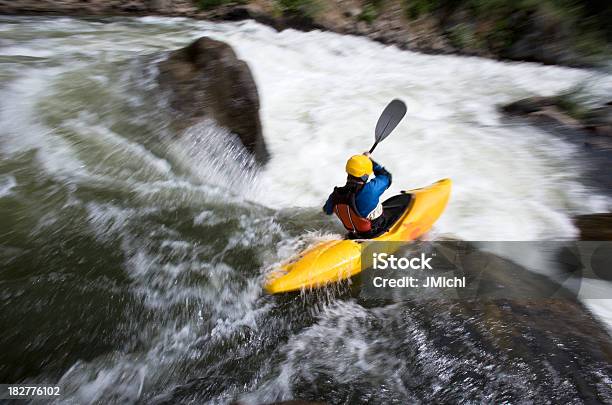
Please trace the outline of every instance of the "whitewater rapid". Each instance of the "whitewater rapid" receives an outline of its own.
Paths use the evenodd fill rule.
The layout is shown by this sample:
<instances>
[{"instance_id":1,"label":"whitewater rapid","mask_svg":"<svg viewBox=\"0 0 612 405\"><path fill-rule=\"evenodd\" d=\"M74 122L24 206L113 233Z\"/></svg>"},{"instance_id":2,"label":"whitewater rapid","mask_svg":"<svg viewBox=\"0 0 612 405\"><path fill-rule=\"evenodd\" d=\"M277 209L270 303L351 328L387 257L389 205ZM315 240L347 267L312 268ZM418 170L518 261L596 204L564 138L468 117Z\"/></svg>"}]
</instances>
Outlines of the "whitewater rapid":
<instances>
[{"instance_id":1,"label":"whitewater rapid","mask_svg":"<svg viewBox=\"0 0 612 405\"><path fill-rule=\"evenodd\" d=\"M503 123L496 106L533 94L552 95L599 75L590 72L524 63L502 63L483 59L448 56L431 56L402 51L361 38L320 32L300 33L289 30L278 33L248 22L243 29L218 38L228 41L251 66L261 90L264 130L273 158L263 173L257 200L271 206L321 206L333 185L342 185L345 177L343 168L347 156L367 150L372 142L374 125L382 109L391 98L401 98L408 106L407 115L394 134L379 146L374 156L394 174L394 184L389 194L400 190L421 187L447 176L454 181L452 203L437 226L438 231L473 240L522 240L572 237L576 234L569 215L574 213L605 210L610 204L580 184L581 168L575 159L577 147L531 127Z\"/></svg>"},{"instance_id":2,"label":"whitewater rapid","mask_svg":"<svg viewBox=\"0 0 612 405\"><path fill-rule=\"evenodd\" d=\"M534 94L551 95L588 81L597 80L603 93L612 86L610 76L589 71L524 63L505 63L477 58L423 55L386 46L362 38L315 31L306 33L289 30L280 32L253 22L218 24L180 19L148 17L139 20L139 30L152 35L134 38L130 32L114 33L116 23L82 26L83 33L70 37L40 36L45 32L84 24L70 19L58 19L39 27L32 21L33 40L3 47L1 54L64 61L63 65L25 74L7 90L18 101L3 105L3 126L13 127L17 143L41 146L41 156L51 171L60 159L62 167L73 162L75 173L82 167L65 145L47 145L42 134L49 129L31 125L32 103L52 85L55 77L93 62L127 60L141 55L177 48L204 34L228 42L251 67L260 93L264 135L273 159L259 175L255 188L250 180L242 189L247 198L273 208L320 207L334 185L343 184L345 158L370 147L374 125L383 107L394 97L406 101L408 113L393 135L378 147L374 157L394 174L394 184L389 193L423 186L447 176L454 181L452 202L435 229L470 240L521 240L574 237L576 233L570 217L575 214L609 210L610 201L580 183L584 169L576 159L577 146L526 125L503 123L497 105ZM169 165L164 159L141 150L145 165L161 178L168 179ZM112 130L84 112L72 119L71 126L95 127L113 136ZM200 164L205 156L182 165L196 177L209 178L212 165ZM92 73L94 80L109 81L103 76ZM27 125L19 126L19 120L30 120ZM216 161L215 166L229 164ZM240 177L234 173L226 179Z\"/></svg>"},{"instance_id":3,"label":"whitewater rapid","mask_svg":"<svg viewBox=\"0 0 612 405\"><path fill-rule=\"evenodd\" d=\"M460 394L477 403L487 399L479 384L495 388L541 403L554 376L559 402L571 402L578 395L568 391L547 362L513 363L498 355L498 346L484 352L467 330L491 328L475 316L463 322L439 306L401 304L371 309L346 294L337 300L332 287L309 303L295 297L270 297L261 292L264 272L317 238L331 238L338 230L319 211L333 186L343 183L345 158L370 148L377 116L392 98L401 98L408 106L407 117L374 154L395 176L392 192L422 186L447 176L454 181L450 205L430 236L452 235L471 240L568 239L577 234L570 218L576 214L611 210L610 199L584 184L578 146L527 125L503 122L495 105L535 94L549 95L595 80L599 91L609 94L612 77L603 73L525 63L503 63L477 58L420 55L355 37L318 32L276 31L254 22L216 23L175 18L97 19L2 17L0 27L0 210L9 232L0 234L0 290L4 328L0 372L30 382L59 383L66 392L66 401L120 403L181 398L223 404L238 399L255 404L307 394L339 403L348 399L386 403L430 398L443 403ZM259 90L264 134L272 159L260 173L245 172L240 160L246 157L227 132L203 122L178 139L170 127L167 101L157 90L155 65L172 51L204 35L228 42L252 69ZM429 337L449 335L463 348L466 358L454 357ZM466 390L450 381L474 372L478 383ZM21 325L24 319L31 320L31 330Z\"/></svg>"}]
</instances>

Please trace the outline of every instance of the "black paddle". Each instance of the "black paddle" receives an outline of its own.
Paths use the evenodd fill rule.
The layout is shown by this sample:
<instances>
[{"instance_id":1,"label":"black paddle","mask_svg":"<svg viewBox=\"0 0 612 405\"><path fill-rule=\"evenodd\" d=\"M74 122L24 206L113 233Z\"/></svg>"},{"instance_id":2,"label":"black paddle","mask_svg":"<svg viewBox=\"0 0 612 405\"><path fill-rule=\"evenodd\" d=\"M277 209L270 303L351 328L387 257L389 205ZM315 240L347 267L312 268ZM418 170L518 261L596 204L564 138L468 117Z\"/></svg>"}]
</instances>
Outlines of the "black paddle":
<instances>
[{"instance_id":1,"label":"black paddle","mask_svg":"<svg viewBox=\"0 0 612 405\"><path fill-rule=\"evenodd\" d=\"M386 107L378 120L375 130L375 142L369 152L372 153L378 144L388 136L395 128L402 119L407 111L406 105L400 100L394 99Z\"/></svg>"}]
</instances>

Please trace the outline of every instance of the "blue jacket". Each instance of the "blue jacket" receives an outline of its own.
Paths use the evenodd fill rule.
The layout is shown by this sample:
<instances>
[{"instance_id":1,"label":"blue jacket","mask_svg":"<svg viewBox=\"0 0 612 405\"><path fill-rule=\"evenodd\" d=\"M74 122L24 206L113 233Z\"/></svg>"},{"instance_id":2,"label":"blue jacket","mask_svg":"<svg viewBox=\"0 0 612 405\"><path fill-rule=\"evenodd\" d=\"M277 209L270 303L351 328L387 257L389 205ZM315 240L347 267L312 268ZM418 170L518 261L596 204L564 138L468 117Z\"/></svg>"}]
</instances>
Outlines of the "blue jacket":
<instances>
[{"instance_id":1,"label":"blue jacket","mask_svg":"<svg viewBox=\"0 0 612 405\"><path fill-rule=\"evenodd\" d=\"M381 195L388 189L391 184L391 174L380 165L373 161L373 170L376 177L367 182L357 194L355 198L356 207L359 215L365 217L378 205ZM331 215L334 209L331 194L324 207L325 214Z\"/></svg>"}]
</instances>

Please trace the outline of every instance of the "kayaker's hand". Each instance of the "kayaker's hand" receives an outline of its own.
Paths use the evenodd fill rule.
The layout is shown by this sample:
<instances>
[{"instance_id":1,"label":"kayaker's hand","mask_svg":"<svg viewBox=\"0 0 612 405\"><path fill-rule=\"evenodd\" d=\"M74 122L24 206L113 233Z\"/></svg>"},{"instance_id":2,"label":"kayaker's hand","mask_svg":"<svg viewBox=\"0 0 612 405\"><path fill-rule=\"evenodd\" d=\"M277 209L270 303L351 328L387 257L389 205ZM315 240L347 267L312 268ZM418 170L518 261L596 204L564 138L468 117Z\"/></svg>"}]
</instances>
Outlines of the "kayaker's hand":
<instances>
[{"instance_id":1,"label":"kayaker's hand","mask_svg":"<svg viewBox=\"0 0 612 405\"><path fill-rule=\"evenodd\" d=\"M363 155L369 158L370 157L370 153L368 152L364 152Z\"/></svg>"}]
</instances>

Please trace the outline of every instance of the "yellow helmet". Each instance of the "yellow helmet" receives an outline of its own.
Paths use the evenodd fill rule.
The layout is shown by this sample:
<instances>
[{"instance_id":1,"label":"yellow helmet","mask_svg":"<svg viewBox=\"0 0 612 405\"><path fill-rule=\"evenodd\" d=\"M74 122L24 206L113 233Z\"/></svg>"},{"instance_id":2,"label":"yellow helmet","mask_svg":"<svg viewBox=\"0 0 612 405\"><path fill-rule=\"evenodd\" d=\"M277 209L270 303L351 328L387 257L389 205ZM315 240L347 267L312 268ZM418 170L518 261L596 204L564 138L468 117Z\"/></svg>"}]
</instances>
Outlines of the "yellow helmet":
<instances>
[{"instance_id":1,"label":"yellow helmet","mask_svg":"<svg viewBox=\"0 0 612 405\"><path fill-rule=\"evenodd\" d=\"M365 176L370 176L373 172L373 166L372 162L368 156L362 155L354 155L347 161L346 166L346 172L350 175L355 177L364 179Z\"/></svg>"}]
</instances>

